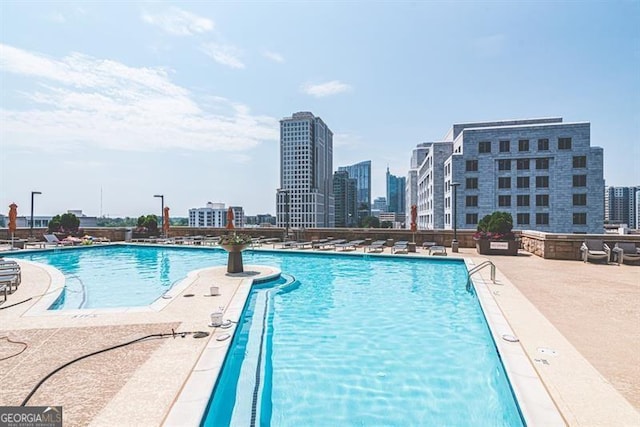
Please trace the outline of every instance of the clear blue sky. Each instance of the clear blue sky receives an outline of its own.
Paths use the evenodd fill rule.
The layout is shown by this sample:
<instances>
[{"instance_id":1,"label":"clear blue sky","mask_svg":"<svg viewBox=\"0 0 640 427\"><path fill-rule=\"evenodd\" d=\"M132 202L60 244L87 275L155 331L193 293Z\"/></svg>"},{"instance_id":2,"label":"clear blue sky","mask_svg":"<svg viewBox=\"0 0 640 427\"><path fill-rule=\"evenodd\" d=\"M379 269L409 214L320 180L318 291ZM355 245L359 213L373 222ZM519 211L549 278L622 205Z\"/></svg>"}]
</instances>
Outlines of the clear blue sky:
<instances>
[{"instance_id":1,"label":"clear blue sky","mask_svg":"<svg viewBox=\"0 0 640 427\"><path fill-rule=\"evenodd\" d=\"M0 212L7 213L10 202L17 202L19 215L29 215L31 191L42 191L36 200L36 214L51 215L79 208L89 215L134 216L161 211L154 194L163 194L173 216L187 216L188 210L210 201L244 206L246 214L275 213L275 192L279 182L279 119L305 109L321 117L334 132L334 167L371 159L373 198L385 194L384 174L388 164L394 175L406 175L412 148L420 142L440 139L454 122L561 116L567 121L591 121L591 145L604 147L606 183L618 186L640 185L640 1L597 2L305 2L0 2Z\"/></svg>"}]
</instances>

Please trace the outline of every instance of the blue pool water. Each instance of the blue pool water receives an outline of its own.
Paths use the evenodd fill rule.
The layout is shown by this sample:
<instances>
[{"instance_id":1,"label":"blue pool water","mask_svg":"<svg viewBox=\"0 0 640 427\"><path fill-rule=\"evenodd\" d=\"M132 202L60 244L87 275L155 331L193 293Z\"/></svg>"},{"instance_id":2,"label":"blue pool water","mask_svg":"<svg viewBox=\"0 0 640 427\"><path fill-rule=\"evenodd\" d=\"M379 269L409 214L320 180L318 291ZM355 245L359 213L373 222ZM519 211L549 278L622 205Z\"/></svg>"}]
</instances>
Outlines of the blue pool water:
<instances>
[{"instance_id":1,"label":"blue pool water","mask_svg":"<svg viewBox=\"0 0 640 427\"><path fill-rule=\"evenodd\" d=\"M314 254L275 253L248 251L244 253L244 263L275 266L285 273L281 281L257 286L251 293L203 423L206 427L249 423L254 409L256 424L280 426L381 426L429 425L522 426L521 417L476 297L465 290L466 266L454 260L430 260ZM23 254L19 257L52 265L66 274L68 287L56 309L147 305L158 298L191 270L226 264L226 252L210 249L121 246L111 246Z\"/></svg>"},{"instance_id":2,"label":"blue pool water","mask_svg":"<svg viewBox=\"0 0 640 427\"><path fill-rule=\"evenodd\" d=\"M157 299L177 282L186 277L188 272L196 269L226 264L226 253L222 250L193 248L185 249L117 245L109 246L45 251L16 255L16 257L50 265L58 269L65 275L66 285L64 292L51 309L105 308L116 307L147 306Z\"/></svg>"},{"instance_id":3,"label":"blue pool water","mask_svg":"<svg viewBox=\"0 0 640 427\"><path fill-rule=\"evenodd\" d=\"M272 287L259 286L252 291L202 424L206 426L252 425L299 426L419 426L522 426L523 422L476 297L465 290L466 276L465 266L461 262L291 255L282 258L280 269L295 276L294 286L281 287L287 279L272 283Z\"/></svg>"}]
</instances>

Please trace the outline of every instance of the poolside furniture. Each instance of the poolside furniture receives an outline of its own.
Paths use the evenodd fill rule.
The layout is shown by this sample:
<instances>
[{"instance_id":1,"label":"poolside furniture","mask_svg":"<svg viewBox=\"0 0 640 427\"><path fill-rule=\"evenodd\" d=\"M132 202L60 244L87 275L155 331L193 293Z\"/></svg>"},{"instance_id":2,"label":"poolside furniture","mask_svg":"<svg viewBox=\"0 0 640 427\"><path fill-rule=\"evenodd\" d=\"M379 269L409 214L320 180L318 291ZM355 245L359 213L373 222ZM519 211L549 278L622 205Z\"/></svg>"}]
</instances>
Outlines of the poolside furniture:
<instances>
[{"instance_id":1,"label":"poolside furniture","mask_svg":"<svg viewBox=\"0 0 640 427\"><path fill-rule=\"evenodd\" d=\"M4 296L4 300L2 301L7 301L8 287L5 285L0 285L0 292L2 292Z\"/></svg>"},{"instance_id":2,"label":"poolside furniture","mask_svg":"<svg viewBox=\"0 0 640 427\"><path fill-rule=\"evenodd\" d=\"M338 248L342 250L343 251L350 249L356 250L358 246L362 245L364 242L364 240L354 240L352 241L335 244L334 247L337 251Z\"/></svg>"},{"instance_id":3,"label":"poolside furniture","mask_svg":"<svg viewBox=\"0 0 640 427\"><path fill-rule=\"evenodd\" d=\"M429 255L438 255L447 256L447 251L445 246L438 245L434 245L429 247L428 252Z\"/></svg>"},{"instance_id":4,"label":"poolside furniture","mask_svg":"<svg viewBox=\"0 0 640 427\"><path fill-rule=\"evenodd\" d=\"M399 241L395 243L395 244L391 249L391 253L398 254L407 254L408 252L408 241Z\"/></svg>"},{"instance_id":5,"label":"poolside furniture","mask_svg":"<svg viewBox=\"0 0 640 427\"><path fill-rule=\"evenodd\" d=\"M313 242L311 241L306 241L304 242L295 242L293 246L294 248L299 249L305 249L306 247L311 248L313 247Z\"/></svg>"},{"instance_id":6,"label":"poolside furniture","mask_svg":"<svg viewBox=\"0 0 640 427\"><path fill-rule=\"evenodd\" d=\"M334 239L325 242L319 243L315 243L313 246L314 249L333 249L335 250L337 245L346 243L347 241L344 239Z\"/></svg>"},{"instance_id":7,"label":"poolside furniture","mask_svg":"<svg viewBox=\"0 0 640 427\"><path fill-rule=\"evenodd\" d=\"M607 263L609 262L611 251L608 245L603 242L603 240L595 239L586 239L582 244L580 250L582 254L582 258L585 263L590 260L603 260Z\"/></svg>"},{"instance_id":8,"label":"poolside furniture","mask_svg":"<svg viewBox=\"0 0 640 427\"><path fill-rule=\"evenodd\" d=\"M365 247L365 251L372 252L383 252L386 244L386 240L378 240L373 242L372 241L371 245Z\"/></svg>"},{"instance_id":9,"label":"poolside furniture","mask_svg":"<svg viewBox=\"0 0 640 427\"><path fill-rule=\"evenodd\" d=\"M637 248L633 242L619 242L614 245L613 251L614 255L614 259L619 266L626 261L631 262L636 262L640 261L640 249Z\"/></svg>"},{"instance_id":10,"label":"poolside furniture","mask_svg":"<svg viewBox=\"0 0 640 427\"><path fill-rule=\"evenodd\" d=\"M12 286L16 291L20 283L20 275L16 274L11 274L13 275L0 275L0 286L7 286L8 288L9 293L12 293Z\"/></svg>"},{"instance_id":11,"label":"poolside furniture","mask_svg":"<svg viewBox=\"0 0 640 427\"><path fill-rule=\"evenodd\" d=\"M428 249L433 246L436 246L437 244L437 242L433 241L426 241L422 243L422 248L424 249Z\"/></svg>"},{"instance_id":12,"label":"poolside furniture","mask_svg":"<svg viewBox=\"0 0 640 427\"><path fill-rule=\"evenodd\" d=\"M295 245L298 243L295 241L287 241L280 243L280 249L287 249L295 247ZM274 249L277 242L273 245L274 247Z\"/></svg>"},{"instance_id":13,"label":"poolside furniture","mask_svg":"<svg viewBox=\"0 0 640 427\"><path fill-rule=\"evenodd\" d=\"M69 241L63 241L59 240L57 236L53 234L43 234L43 236L47 242L51 244L55 244L56 246L60 246L73 245L73 242Z\"/></svg>"}]
</instances>

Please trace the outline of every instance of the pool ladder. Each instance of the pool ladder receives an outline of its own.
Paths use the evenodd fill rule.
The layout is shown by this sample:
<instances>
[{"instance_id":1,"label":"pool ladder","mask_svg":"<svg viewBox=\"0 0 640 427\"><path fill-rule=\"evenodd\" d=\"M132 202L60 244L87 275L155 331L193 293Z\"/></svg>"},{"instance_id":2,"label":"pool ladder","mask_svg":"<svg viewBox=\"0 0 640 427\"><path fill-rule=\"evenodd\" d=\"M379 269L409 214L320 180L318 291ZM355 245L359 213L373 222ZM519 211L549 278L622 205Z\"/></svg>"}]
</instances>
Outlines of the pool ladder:
<instances>
[{"instance_id":1,"label":"pool ladder","mask_svg":"<svg viewBox=\"0 0 640 427\"><path fill-rule=\"evenodd\" d=\"M495 283L495 279L496 269L495 265L489 260L487 260L468 271L468 278L466 286L466 291L471 291L471 276L475 273L481 270L485 267L490 265L491 267L491 280L494 284Z\"/></svg>"}]
</instances>

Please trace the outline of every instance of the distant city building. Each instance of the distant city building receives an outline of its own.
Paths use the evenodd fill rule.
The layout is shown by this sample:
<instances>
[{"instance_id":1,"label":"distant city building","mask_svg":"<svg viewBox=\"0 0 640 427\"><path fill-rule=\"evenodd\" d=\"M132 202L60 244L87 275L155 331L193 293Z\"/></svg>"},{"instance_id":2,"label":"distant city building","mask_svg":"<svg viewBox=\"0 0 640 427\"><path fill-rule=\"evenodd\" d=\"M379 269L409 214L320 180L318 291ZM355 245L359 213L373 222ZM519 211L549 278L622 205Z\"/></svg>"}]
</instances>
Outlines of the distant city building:
<instances>
[{"instance_id":1,"label":"distant city building","mask_svg":"<svg viewBox=\"0 0 640 427\"><path fill-rule=\"evenodd\" d=\"M403 214L392 212L379 212L378 216L381 226L383 222L389 222L392 224L392 228L397 229L402 228L404 223L405 218Z\"/></svg>"},{"instance_id":2,"label":"distant city building","mask_svg":"<svg viewBox=\"0 0 640 427\"><path fill-rule=\"evenodd\" d=\"M445 183L444 176L444 163L452 155L453 144L449 142L429 142L420 144L413 150L410 170L408 174L408 181L406 192L407 202L405 206L406 218L405 222L409 228L411 221L410 217L411 205L416 204L417 208L417 227L424 230L445 229L445 222L444 211L445 207L444 190Z\"/></svg>"},{"instance_id":3,"label":"distant city building","mask_svg":"<svg viewBox=\"0 0 640 427\"><path fill-rule=\"evenodd\" d=\"M355 227L357 224L357 183L356 179L350 178L349 173L345 170L334 172L333 179L333 189L335 204L335 227L339 228L350 227Z\"/></svg>"},{"instance_id":4,"label":"distant city building","mask_svg":"<svg viewBox=\"0 0 640 427\"><path fill-rule=\"evenodd\" d=\"M85 215L82 210L68 210L66 213L74 214L80 221L79 228L92 227L97 227L97 217ZM53 218L53 216L35 215L33 217L34 228L44 228L48 227L49 223ZM16 226L23 228L30 228L31 216L18 216L16 219ZM7 224L8 226L8 219Z\"/></svg>"},{"instance_id":5,"label":"distant city building","mask_svg":"<svg viewBox=\"0 0 640 427\"><path fill-rule=\"evenodd\" d=\"M391 174L387 166L386 177L386 189L387 211L402 214L404 215L405 211L405 206L406 194L405 190L406 184L406 177L398 177Z\"/></svg>"},{"instance_id":6,"label":"distant city building","mask_svg":"<svg viewBox=\"0 0 640 427\"><path fill-rule=\"evenodd\" d=\"M222 228L226 227L228 210L223 203L216 203L208 202L204 208L195 208L189 209L189 227L199 227ZM240 228L244 227L244 211L242 207L231 207L234 213L234 226Z\"/></svg>"},{"instance_id":7,"label":"distant city building","mask_svg":"<svg viewBox=\"0 0 640 427\"><path fill-rule=\"evenodd\" d=\"M297 112L289 118L283 118L280 122L280 185L276 197L276 210L277 226L296 228L335 227L335 206L333 192L333 133L321 119L308 112Z\"/></svg>"},{"instance_id":8,"label":"distant city building","mask_svg":"<svg viewBox=\"0 0 640 427\"><path fill-rule=\"evenodd\" d=\"M356 164L347 166L342 166L337 169L340 171L346 171L349 173L349 177L355 179L357 184L357 199L358 221L361 221L365 217L371 215L371 161L363 161Z\"/></svg>"},{"instance_id":9,"label":"distant city building","mask_svg":"<svg viewBox=\"0 0 640 427\"><path fill-rule=\"evenodd\" d=\"M373 201L372 210L376 210L380 212L386 212L387 210L387 204L386 197L378 197Z\"/></svg>"},{"instance_id":10,"label":"distant city building","mask_svg":"<svg viewBox=\"0 0 640 427\"><path fill-rule=\"evenodd\" d=\"M637 198L640 191L640 186L624 187L619 187L607 186L605 193L605 221L611 224L627 224L629 228L638 228L638 215Z\"/></svg>"},{"instance_id":11,"label":"distant city building","mask_svg":"<svg viewBox=\"0 0 640 427\"><path fill-rule=\"evenodd\" d=\"M514 220L514 228L563 233L604 233L604 202L603 149L590 146L590 122L563 123L562 118L550 118L459 124L454 124L442 142L422 143L412 153L412 167L409 172L410 188L405 192L412 200L407 201L407 206L416 204L418 212L418 229L453 228L453 183L457 183L456 223L459 228L475 228L482 217L496 211L510 212Z\"/></svg>"},{"instance_id":12,"label":"distant city building","mask_svg":"<svg viewBox=\"0 0 640 427\"><path fill-rule=\"evenodd\" d=\"M635 228L639 230L640 230L640 192L639 190L636 194L635 207L636 205L636 219Z\"/></svg>"},{"instance_id":13,"label":"distant city building","mask_svg":"<svg viewBox=\"0 0 640 427\"><path fill-rule=\"evenodd\" d=\"M260 226L262 227L276 225L276 217L270 214L260 214L253 216L245 216L245 226Z\"/></svg>"}]
</instances>

